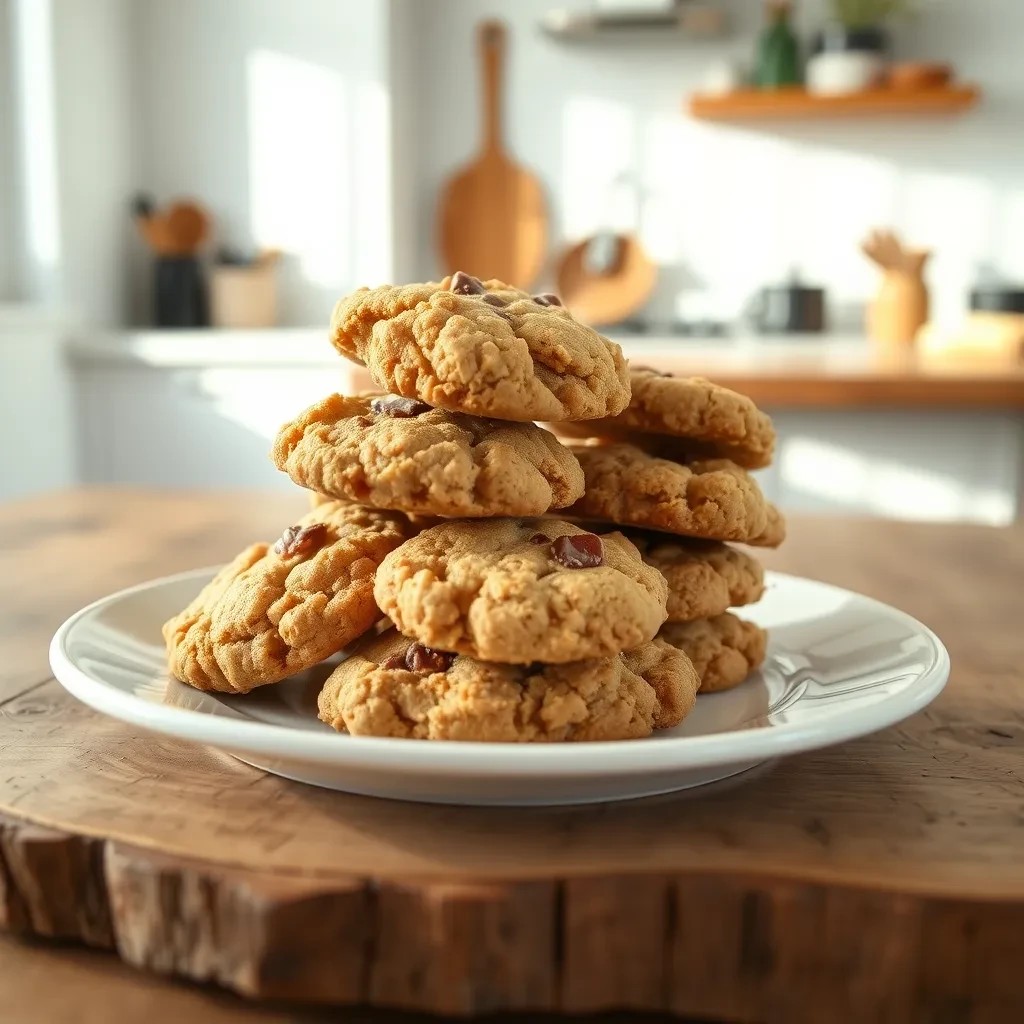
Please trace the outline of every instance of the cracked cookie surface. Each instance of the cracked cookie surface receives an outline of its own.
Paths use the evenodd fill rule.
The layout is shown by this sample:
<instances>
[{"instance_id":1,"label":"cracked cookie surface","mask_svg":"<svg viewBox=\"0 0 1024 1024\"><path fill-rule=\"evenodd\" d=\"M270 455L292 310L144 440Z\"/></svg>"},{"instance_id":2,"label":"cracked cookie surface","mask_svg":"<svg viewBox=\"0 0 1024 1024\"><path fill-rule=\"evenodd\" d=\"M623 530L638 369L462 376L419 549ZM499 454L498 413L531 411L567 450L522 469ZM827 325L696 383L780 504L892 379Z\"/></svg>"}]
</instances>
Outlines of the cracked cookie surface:
<instances>
[{"instance_id":1,"label":"cracked cookie surface","mask_svg":"<svg viewBox=\"0 0 1024 1024\"><path fill-rule=\"evenodd\" d=\"M762 468L770 464L775 446L775 432L770 418L749 397L700 377L678 378L643 367L630 367L631 399L626 409L614 417L589 422L584 425L554 426L556 433L566 437L599 437L631 443L654 455L688 461L698 458L726 458L746 468Z\"/></svg>"},{"instance_id":2,"label":"cracked cookie surface","mask_svg":"<svg viewBox=\"0 0 1024 1024\"><path fill-rule=\"evenodd\" d=\"M178 679L199 689L243 693L261 685L276 682L314 665L337 652L370 628L380 615L373 598L373 576L381 560L412 533L404 516L335 501L319 505L286 531L276 545L263 543L251 545L215 576L186 609L163 625L170 672Z\"/></svg>"},{"instance_id":3,"label":"cracked cookie surface","mask_svg":"<svg viewBox=\"0 0 1024 1024\"><path fill-rule=\"evenodd\" d=\"M658 638L683 651L691 660L701 681L699 693L715 692L731 688L743 682L765 659L768 633L760 627L729 613L685 623L666 623L658 634Z\"/></svg>"},{"instance_id":4,"label":"cracked cookie surface","mask_svg":"<svg viewBox=\"0 0 1024 1024\"><path fill-rule=\"evenodd\" d=\"M317 403L279 430L272 452L273 463L299 484L318 492L379 508L450 517L479 517L509 515L536 515L572 504L583 492L583 473L573 453L547 431L531 423L512 423L436 409L390 396L347 397L334 394ZM387 411L391 401L401 415Z\"/></svg>"},{"instance_id":5,"label":"cracked cookie surface","mask_svg":"<svg viewBox=\"0 0 1024 1024\"><path fill-rule=\"evenodd\" d=\"M625 535L637 547L645 561L659 570L668 582L668 621L684 622L715 616L726 612L730 607L750 604L759 600L764 590L764 571L759 561L747 552L720 542L678 538L652 531L624 530Z\"/></svg>"},{"instance_id":6,"label":"cracked cookie surface","mask_svg":"<svg viewBox=\"0 0 1024 1024\"><path fill-rule=\"evenodd\" d=\"M693 708L699 679L683 652L660 641L650 641L625 654L562 664L507 665L485 662L461 655L435 657L419 670L408 668L411 640L392 630L363 643L328 678L317 702L321 720L350 734L418 739L502 742L544 742L617 740L646 737L654 729L675 726Z\"/></svg>"},{"instance_id":7,"label":"cracked cookie surface","mask_svg":"<svg viewBox=\"0 0 1024 1024\"><path fill-rule=\"evenodd\" d=\"M644 563L635 547L617 532L597 537L581 527L554 519L503 519L446 523L423 531L386 557L377 574L374 591L379 605L401 632L433 648L461 653L486 661L526 664L536 661L558 663L614 655L649 641L665 618L667 586L659 571Z\"/></svg>"},{"instance_id":8,"label":"cracked cookie surface","mask_svg":"<svg viewBox=\"0 0 1024 1024\"><path fill-rule=\"evenodd\" d=\"M578 321L551 296L532 296L496 280L481 282L462 273L437 282L362 289L339 301L332 314L331 341L341 354L364 363L377 386L388 392L422 400L437 408L513 421L589 419L616 415L626 407L630 396L629 374L620 347Z\"/></svg>"},{"instance_id":9,"label":"cracked cookie surface","mask_svg":"<svg viewBox=\"0 0 1024 1024\"><path fill-rule=\"evenodd\" d=\"M568 511L569 515L608 521L620 525L643 527L680 535L774 547L784 539L785 527L781 514L764 497L756 481L741 467L726 459L699 460L684 464L651 456L635 446L624 444L577 446L574 451L585 473L585 495Z\"/></svg>"}]
</instances>

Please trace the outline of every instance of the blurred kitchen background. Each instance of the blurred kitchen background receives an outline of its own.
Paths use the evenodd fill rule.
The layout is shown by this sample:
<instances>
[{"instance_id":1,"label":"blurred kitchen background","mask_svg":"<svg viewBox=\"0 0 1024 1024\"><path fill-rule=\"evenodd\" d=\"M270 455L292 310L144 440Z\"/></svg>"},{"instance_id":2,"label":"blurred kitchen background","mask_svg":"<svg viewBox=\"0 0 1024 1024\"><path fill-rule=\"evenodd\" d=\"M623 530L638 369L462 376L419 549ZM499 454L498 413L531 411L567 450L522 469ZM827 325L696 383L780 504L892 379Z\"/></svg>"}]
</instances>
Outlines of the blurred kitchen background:
<instances>
[{"instance_id":1,"label":"blurred kitchen background","mask_svg":"<svg viewBox=\"0 0 1024 1024\"><path fill-rule=\"evenodd\" d=\"M782 445L762 485L784 508L1004 524L1018 517L1024 467L1024 4L1019 0L798 0L793 5L749 0L0 0L0 495L2 499L79 482L189 488L289 488L265 456L276 427L304 404L359 382L325 341L333 301L358 285L441 277L451 249L516 268L532 291L555 290L643 364L708 376L751 394L775 416ZM486 50L501 59L502 153L484 147L481 71ZM483 194L449 181L472 160L494 171ZM460 268L487 277L488 265Z\"/></svg>"}]
</instances>

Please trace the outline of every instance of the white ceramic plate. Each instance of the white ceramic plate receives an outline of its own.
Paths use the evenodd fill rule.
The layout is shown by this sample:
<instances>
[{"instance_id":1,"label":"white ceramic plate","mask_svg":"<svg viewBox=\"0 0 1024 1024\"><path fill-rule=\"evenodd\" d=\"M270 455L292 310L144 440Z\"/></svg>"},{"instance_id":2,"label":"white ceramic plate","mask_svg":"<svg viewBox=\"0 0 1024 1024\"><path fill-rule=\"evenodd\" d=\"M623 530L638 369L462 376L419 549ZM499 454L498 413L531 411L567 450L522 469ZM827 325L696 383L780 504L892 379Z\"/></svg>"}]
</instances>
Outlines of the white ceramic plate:
<instances>
[{"instance_id":1,"label":"white ceramic plate","mask_svg":"<svg viewBox=\"0 0 1024 1024\"><path fill-rule=\"evenodd\" d=\"M889 726L922 709L942 690L950 671L947 653L935 634L911 617L882 603L815 581L770 572L764 600L741 613L771 630L768 656L763 669L733 691L699 697L696 709L680 726L645 739L620 742L538 745L433 742L342 736L315 718L315 698L326 668L242 696L206 695L167 677L159 626L188 602L213 573L200 570L147 583L106 597L73 615L55 634L49 652L54 675L72 694L99 711L158 732L220 748L265 771L318 786L388 798L463 804L559 804L610 800L657 794L707 784L739 773L769 759L828 746Z\"/></svg>"}]
</instances>

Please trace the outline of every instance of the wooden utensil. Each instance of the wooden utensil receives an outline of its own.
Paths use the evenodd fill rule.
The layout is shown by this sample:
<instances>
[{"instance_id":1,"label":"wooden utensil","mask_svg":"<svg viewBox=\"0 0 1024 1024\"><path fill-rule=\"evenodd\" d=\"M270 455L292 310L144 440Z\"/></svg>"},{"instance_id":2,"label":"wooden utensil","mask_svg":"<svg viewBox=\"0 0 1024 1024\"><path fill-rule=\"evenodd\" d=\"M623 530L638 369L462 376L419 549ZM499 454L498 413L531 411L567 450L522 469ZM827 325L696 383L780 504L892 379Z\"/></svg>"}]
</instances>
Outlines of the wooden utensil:
<instances>
[{"instance_id":1,"label":"wooden utensil","mask_svg":"<svg viewBox=\"0 0 1024 1024\"><path fill-rule=\"evenodd\" d=\"M637 311L648 299L656 283L657 269L636 237L631 234L615 235L615 257L604 273L595 273L588 267L586 254L595 239L589 238L569 248L560 259L557 271L557 290L565 305L579 318L594 325L610 324L622 321Z\"/></svg>"},{"instance_id":2,"label":"wooden utensil","mask_svg":"<svg viewBox=\"0 0 1024 1024\"><path fill-rule=\"evenodd\" d=\"M870 339L880 342L905 346L913 343L919 330L928 321L929 297L923 278L924 266L930 255L930 250L907 248L891 230L873 230L862 245L862 251L883 270L883 278L878 294L868 308L866 325Z\"/></svg>"},{"instance_id":3,"label":"wooden utensil","mask_svg":"<svg viewBox=\"0 0 1024 1024\"><path fill-rule=\"evenodd\" d=\"M528 290L540 271L546 251L547 217L542 188L536 177L511 159L502 142L502 74L507 33L503 22L485 20L478 29L478 46L483 76L482 147L477 157L451 178L442 190L439 214L439 245L443 266L448 273L461 269L483 279L494 277Z\"/></svg>"},{"instance_id":4,"label":"wooden utensil","mask_svg":"<svg viewBox=\"0 0 1024 1024\"><path fill-rule=\"evenodd\" d=\"M168 209L165 216L169 233L176 250L184 255L194 255L207 237L209 226L209 218L205 211L196 203L187 200L174 203Z\"/></svg>"},{"instance_id":5,"label":"wooden utensil","mask_svg":"<svg viewBox=\"0 0 1024 1024\"><path fill-rule=\"evenodd\" d=\"M133 205L133 212L142 237L158 256L180 257L196 255L208 235L210 224L210 217L200 205L190 200L177 201L162 211L158 211L148 196L138 196Z\"/></svg>"},{"instance_id":6,"label":"wooden utensil","mask_svg":"<svg viewBox=\"0 0 1024 1024\"><path fill-rule=\"evenodd\" d=\"M642 190L639 182L629 173L619 175L610 185L604 226L597 233L565 251L559 262L556 274L558 291L565 305L579 318L596 325L610 324L622 321L637 311L649 298L657 280L657 268L648 256L635 232L639 230L642 212ZM616 189L627 189L632 207L632 230L622 231L613 227L613 198Z\"/></svg>"}]
</instances>

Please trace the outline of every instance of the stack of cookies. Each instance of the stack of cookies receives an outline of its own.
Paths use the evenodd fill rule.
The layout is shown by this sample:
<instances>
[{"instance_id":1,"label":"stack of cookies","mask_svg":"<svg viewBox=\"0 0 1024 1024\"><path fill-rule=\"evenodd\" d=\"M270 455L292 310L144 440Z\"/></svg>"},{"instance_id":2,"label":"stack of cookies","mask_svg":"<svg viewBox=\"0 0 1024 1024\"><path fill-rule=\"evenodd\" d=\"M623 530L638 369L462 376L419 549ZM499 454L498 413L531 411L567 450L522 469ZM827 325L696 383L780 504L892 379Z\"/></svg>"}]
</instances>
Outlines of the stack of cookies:
<instances>
[{"instance_id":1,"label":"stack of cookies","mask_svg":"<svg viewBox=\"0 0 1024 1024\"><path fill-rule=\"evenodd\" d=\"M764 629L727 611L757 601L764 591L764 569L752 554L727 542L775 548L786 536L782 513L765 499L750 470L769 466L776 441L771 421L749 398L701 378L675 378L647 367L631 367L631 401L619 415L585 424L551 424L554 432L577 443L574 451L585 472L585 494L570 512L586 522L620 526L648 563L660 571L669 585L668 619L657 636L687 654L699 674L701 693L723 690L741 683L764 659L767 639Z\"/></svg>"},{"instance_id":2,"label":"stack of cookies","mask_svg":"<svg viewBox=\"0 0 1024 1024\"><path fill-rule=\"evenodd\" d=\"M637 738L679 723L694 705L698 691L737 682L763 656L764 634L724 611L760 596L762 570L751 557L714 541L779 542L783 527L743 468L771 457L771 423L755 410L753 429L733 446L718 425L724 391L707 384L709 400L691 414L700 431L680 432L678 411L655 422L643 410L662 407L661 390L693 384L629 369L618 346L574 319L553 294L536 295L460 273L437 283L360 290L337 304L330 339L341 354L365 365L380 392L361 396L330 395L281 428L271 454L276 466L311 493L313 509L272 543L252 544L163 628L173 676L198 688L239 694L290 677L346 650L348 655L328 676L317 703L322 720L353 735L488 741L603 740ZM547 421L562 438L599 438L601 443L567 444L534 421ZM624 536L617 525L648 527Z\"/></svg>"}]
</instances>

